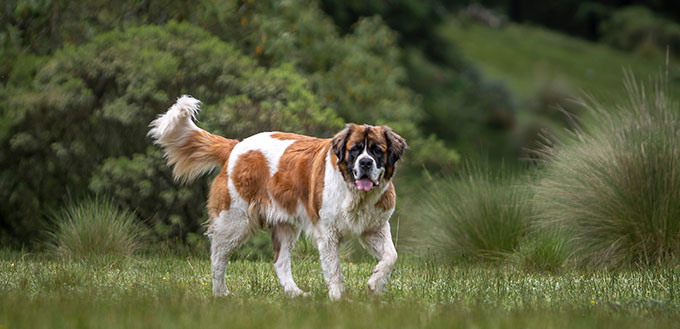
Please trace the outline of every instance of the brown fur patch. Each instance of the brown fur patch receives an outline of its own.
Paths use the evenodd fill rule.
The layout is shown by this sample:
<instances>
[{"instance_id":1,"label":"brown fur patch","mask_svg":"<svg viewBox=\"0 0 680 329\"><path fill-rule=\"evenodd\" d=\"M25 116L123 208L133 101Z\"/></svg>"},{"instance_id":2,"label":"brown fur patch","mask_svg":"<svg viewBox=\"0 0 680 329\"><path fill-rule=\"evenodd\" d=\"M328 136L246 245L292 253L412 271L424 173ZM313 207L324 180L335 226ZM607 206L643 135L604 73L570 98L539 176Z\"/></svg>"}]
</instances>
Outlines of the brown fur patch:
<instances>
[{"instance_id":1,"label":"brown fur patch","mask_svg":"<svg viewBox=\"0 0 680 329\"><path fill-rule=\"evenodd\" d=\"M281 140L296 140L294 141L300 140L304 140L315 139L317 138L310 137L308 136L291 133L279 132L275 132L270 135L272 139L273 138Z\"/></svg>"},{"instance_id":2,"label":"brown fur patch","mask_svg":"<svg viewBox=\"0 0 680 329\"><path fill-rule=\"evenodd\" d=\"M270 175L268 163L264 155L258 151L250 151L241 155L238 159L232 172L232 180L237 191L245 201L252 205L264 206L269 205L270 201L267 193L267 189Z\"/></svg>"},{"instance_id":3,"label":"brown fur patch","mask_svg":"<svg viewBox=\"0 0 680 329\"><path fill-rule=\"evenodd\" d=\"M270 186L270 191L275 200L290 214L296 213L298 201L304 206L313 224L318 220L321 206L323 193L326 155L330 147L330 140L320 139L298 135L298 139L286 149L279 161L277 173L273 176Z\"/></svg>"},{"instance_id":4,"label":"brown fur patch","mask_svg":"<svg viewBox=\"0 0 680 329\"><path fill-rule=\"evenodd\" d=\"M277 230L273 228L271 238L273 247L274 255L274 261L272 262L276 263L278 259L280 251L281 245L281 244L277 236L276 235Z\"/></svg>"},{"instance_id":5,"label":"brown fur patch","mask_svg":"<svg viewBox=\"0 0 680 329\"><path fill-rule=\"evenodd\" d=\"M225 210L229 210L231 201L228 186L228 181L227 166L226 163L222 170L214 180L211 185L211 188L207 204L207 209L210 216L212 218L219 216L220 212Z\"/></svg>"},{"instance_id":6,"label":"brown fur patch","mask_svg":"<svg viewBox=\"0 0 680 329\"><path fill-rule=\"evenodd\" d=\"M209 133L203 130L195 130L187 138L185 143L181 147L177 149L177 155L172 157L178 160L174 165L173 171L177 177L179 173L189 172L192 171L192 166L217 161L222 165L226 163L233 148L239 140L229 139Z\"/></svg>"},{"instance_id":7,"label":"brown fur patch","mask_svg":"<svg viewBox=\"0 0 680 329\"><path fill-rule=\"evenodd\" d=\"M375 205L376 207L381 209L386 210L394 209L396 202L396 194L394 186L392 182L388 183L390 184L387 190L382 194L380 199Z\"/></svg>"}]
</instances>

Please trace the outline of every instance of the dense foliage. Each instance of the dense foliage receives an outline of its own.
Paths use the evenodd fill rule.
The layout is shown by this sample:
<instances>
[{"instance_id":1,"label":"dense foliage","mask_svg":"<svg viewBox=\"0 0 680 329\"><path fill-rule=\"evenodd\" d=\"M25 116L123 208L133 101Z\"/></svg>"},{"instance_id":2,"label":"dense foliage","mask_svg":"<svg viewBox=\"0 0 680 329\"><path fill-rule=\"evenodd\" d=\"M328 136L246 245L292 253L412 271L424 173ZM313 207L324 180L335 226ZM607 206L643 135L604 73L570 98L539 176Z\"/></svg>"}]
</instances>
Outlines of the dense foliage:
<instances>
[{"instance_id":1,"label":"dense foliage","mask_svg":"<svg viewBox=\"0 0 680 329\"><path fill-rule=\"evenodd\" d=\"M190 93L207 103L204 113L206 126L235 138L243 138L258 131L275 129L298 131L328 136L342 127L342 120L327 108L322 108L305 78L297 74L291 66L263 68L230 45L199 29L186 24L172 22L164 26L133 28L99 35L83 46L65 48L54 55L38 70L31 87L10 86L6 91L4 118L8 124L3 144L4 196L3 216L13 232L21 236L30 233L34 221L17 219L39 217L42 207L55 205L67 190L79 194L89 187L92 191L113 193L116 200L137 211L141 217L153 223L173 223L186 232L195 232L199 228L204 186L179 187L173 183L158 150L151 148L146 137L147 123L172 103L176 95Z\"/></svg>"},{"instance_id":2,"label":"dense foliage","mask_svg":"<svg viewBox=\"0 0 680 329\"><path fill-rule=\"evenodd\" d=\"M346 36L339 35L333 22L318 9L316 3L241 2L225 0L194 6L172 1L160 7L157 3L125 1L120 3L51 1L39 2L9 2L0 35L2 46L2 77L0 129L2 204L0 223L3 244L32 243L48 209L58 208L68 194L78 197L91 192L111 194L120 205L134 210L142 221L153 228L155 239L197 240L204 217L207 178L190 186L175 185L159 152L145 137L148 122L171 105L177 96L188 93L204 101L201 123L208 130L236 139L264 130L294 131L327 138L341 128L343 121L387 124L408 139L413 151L406 172L427 168L436 171L453 169L459 156L435 136L421 130L422 99L404 84L407 74L400 61L399 37L377 17L361 19Z\"/></svg>"}]
</instances>

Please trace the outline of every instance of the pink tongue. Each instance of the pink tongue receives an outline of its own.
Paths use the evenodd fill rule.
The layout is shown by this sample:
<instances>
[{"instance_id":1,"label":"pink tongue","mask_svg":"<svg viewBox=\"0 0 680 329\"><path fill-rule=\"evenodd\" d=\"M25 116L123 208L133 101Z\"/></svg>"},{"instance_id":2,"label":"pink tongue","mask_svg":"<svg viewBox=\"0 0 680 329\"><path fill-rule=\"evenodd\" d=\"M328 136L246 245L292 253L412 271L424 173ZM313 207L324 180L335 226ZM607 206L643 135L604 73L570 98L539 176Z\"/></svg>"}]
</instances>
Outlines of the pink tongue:
<instances>
[{"instance_id":1,"label":"pink tongue","mask_svg":"<svg viewBox=\"0 0 680 329\"><path fill-rule=\"evenodd\" d=\"M355 183L358 189L365 191L369 191L373 186L374 185L372 181L370 179L364 178L365 179L361 179L355 180Z\"/></svg>"}]
</instances>

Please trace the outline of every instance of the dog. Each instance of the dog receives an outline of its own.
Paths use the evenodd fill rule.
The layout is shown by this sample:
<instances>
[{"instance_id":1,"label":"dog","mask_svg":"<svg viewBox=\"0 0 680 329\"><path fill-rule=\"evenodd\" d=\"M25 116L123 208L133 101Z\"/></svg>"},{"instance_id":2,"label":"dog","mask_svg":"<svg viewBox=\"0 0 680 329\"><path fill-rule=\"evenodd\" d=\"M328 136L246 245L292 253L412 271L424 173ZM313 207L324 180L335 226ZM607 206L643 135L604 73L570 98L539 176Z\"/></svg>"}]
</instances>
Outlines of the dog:
<instances>
[{"instance_id":1,"label":"dog","mask_svg":"<svg viewBox=\"0 0 680 329\"><path fill-rule=\"evenodd\" d=\"M211 271L213 296L222 296L230 294L225 282L225 269L231 254L255 230L270 229L274 253L274 268L285 294L291 297L308 294L300 289L294 281L291 272L291 252L302 230L312 239L319 251L321 267L331 301L343 298L344 292L338 248L340 243L349 237L358 236L363 246L379 260L368 282L369 291L378 296L385 288L397 259L397 253L391 237L389 220L395 208L396 194L392 180L396 166L407 146L405 140L386 126L377 126L349 124L332 138L322 139L290 133L276 132L263 132L240 141L211 134L194 124L201 101L186 95L179 98L169 110L150 123L149 136L161 147L176 180L188 182L219 167L220 171L212 183L207 206L209 217L207 233L211 247Z\"/></svg>"}]
</instances>

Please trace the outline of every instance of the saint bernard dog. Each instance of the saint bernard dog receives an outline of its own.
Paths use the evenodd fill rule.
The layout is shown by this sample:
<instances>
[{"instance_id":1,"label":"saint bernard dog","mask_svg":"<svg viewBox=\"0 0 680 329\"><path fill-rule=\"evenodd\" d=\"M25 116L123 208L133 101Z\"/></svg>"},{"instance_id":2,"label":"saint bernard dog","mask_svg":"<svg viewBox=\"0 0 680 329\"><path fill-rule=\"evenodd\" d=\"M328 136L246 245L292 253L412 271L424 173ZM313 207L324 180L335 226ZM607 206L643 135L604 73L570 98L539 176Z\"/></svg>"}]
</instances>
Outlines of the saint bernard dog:
<instances>
[{"instance_id":1,"label":"saint bernard dog","mask_svg":"<svg viewBox=\"0 0 680 329\"><path fill-rule=\"evenodd\" d=\"M189 96L182 96L167 112L151 122L149 134L163 150L176 180L187 182L216 168L221 168L211 187L207 208L210 217L207 232L211 245L211 272L214 296L229 295L225 280L225 269L231 254L254 230L270 229L274 253L274 269L287 296L307 295L294 282L291 271L291 252L302 229L312 239L318 248L323 275L332 300L341 299L344 293L338 247L347 237L358 236L361 242L379 261L368 281L368 289L374 294L381 294L398 257L391 237L389 219L395 208L395 189L391 180L395 171L395 166L407 146L404 139L387 127L349 124L331 139L321 139L291 133L273 132L260 133L240 141L217 136L197 127L194 121L201 102Z\"/></svg>"}]
</instances>

